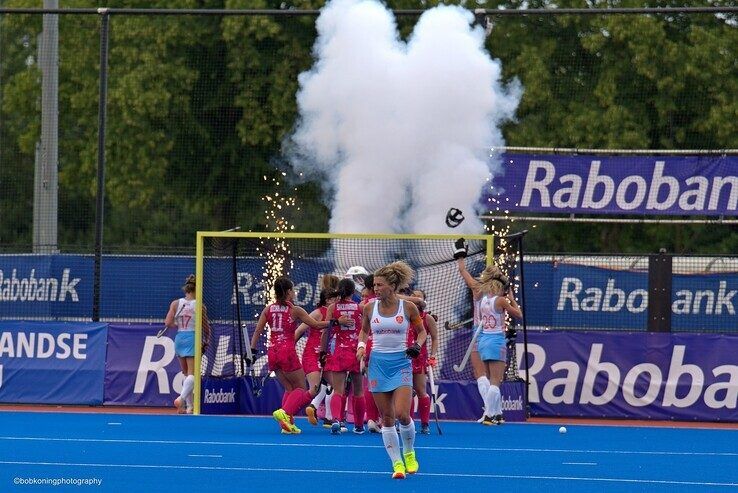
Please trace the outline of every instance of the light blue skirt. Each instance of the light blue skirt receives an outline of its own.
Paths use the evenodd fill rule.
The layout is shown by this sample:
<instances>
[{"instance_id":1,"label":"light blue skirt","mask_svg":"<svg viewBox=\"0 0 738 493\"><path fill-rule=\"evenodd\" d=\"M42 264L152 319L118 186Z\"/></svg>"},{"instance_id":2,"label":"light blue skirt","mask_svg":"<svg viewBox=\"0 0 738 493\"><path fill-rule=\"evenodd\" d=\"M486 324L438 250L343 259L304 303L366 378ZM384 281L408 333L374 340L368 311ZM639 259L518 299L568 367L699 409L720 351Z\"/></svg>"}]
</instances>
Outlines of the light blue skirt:
<instances>
[{"instance_id":1,"label":"light blue skirt","mask_svg":"<svg viewBox=\"0 0 738 493\"><path fill-rule=\"evenodd\" d=\"M381 353L376 351L372 351L368 369L369 390L373 393L382 392L390 392L402 386L412 386L413 381L412 374L412 367L410 359L406 356L405 352Z\"/></svg>"},{"instance_id":2,"label":"light blue skirt","mask_svg":"<svg viewBox=\"0 0 738 493\"><path fill-rule=\"evenodd\" d=\"M502 333L492 334L487 334L481 333L478 337L477 341L479 354L482 361L506 361L507 354L507 350L505 338Z\"/></svg>"},{"instance_id":3,"label":"light blue skirt","mask_svg":"<svg viewBox=\"0 0 738 493\"><path fill-rule=\"evenodd\" d=\"M195 353L194 349L195 335L194 331L178 331L175 337L175 352L178 357L194 357Z\"/></svg>"}]
</instances>

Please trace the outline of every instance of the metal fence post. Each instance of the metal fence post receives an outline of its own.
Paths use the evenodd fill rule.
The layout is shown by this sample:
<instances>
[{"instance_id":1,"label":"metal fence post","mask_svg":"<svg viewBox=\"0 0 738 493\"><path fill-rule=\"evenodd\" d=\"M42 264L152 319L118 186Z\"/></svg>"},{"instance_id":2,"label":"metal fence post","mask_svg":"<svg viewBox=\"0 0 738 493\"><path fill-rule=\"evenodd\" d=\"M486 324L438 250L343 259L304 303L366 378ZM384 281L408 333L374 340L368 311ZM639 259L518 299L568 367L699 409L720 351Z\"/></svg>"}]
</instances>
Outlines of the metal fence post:
<instances>
[{"instance_id":1,"label":"metal fence post","mask_svg":"<svg viewBox=\"0 0 738 493\"><path fill-rule=\"evenodd\" d=\"M671 332L671 303L672 281L672 255L666 253L666 250L662 248L658 254L653 254L649 255L648 269L648 323L647 330L650 332Z\"/></svg>"},{"instance_id":2,"label":"metal fence post","mask_svg":"<svg viewBox=\"0 0 738 493\"><path fill-rule=\"evenodd\" d=\"M97 10L101 17L100 34L100 69L98 123L99 132L98 137L97 195L96 200L95 243L94 263L92 321L100 321L101 274L102 252L103 245L105 168L106 115L107 95L107 77L109 46L109 12L107 8L101 8Z\"/></svg>"}]
</instances>

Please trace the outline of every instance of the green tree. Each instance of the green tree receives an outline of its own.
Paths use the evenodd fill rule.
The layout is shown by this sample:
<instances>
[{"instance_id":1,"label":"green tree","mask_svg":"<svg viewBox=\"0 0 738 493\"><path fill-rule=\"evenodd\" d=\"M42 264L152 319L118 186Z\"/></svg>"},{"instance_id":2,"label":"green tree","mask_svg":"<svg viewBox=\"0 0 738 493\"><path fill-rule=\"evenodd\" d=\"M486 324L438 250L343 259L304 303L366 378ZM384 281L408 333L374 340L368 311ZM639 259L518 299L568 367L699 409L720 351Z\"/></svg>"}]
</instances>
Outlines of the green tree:
<instances>
[{"instance_id":1,"label":"green tree","mask_svg":"<svg viewBox=\"0 0 738 493\"><path fill-rule=\"evenodd\" d=\"M282 149L297 120L298 75L313 66L314 16L131 16L111 15L104 244L109 249L162 251L177 248L191 251L195 231L234 228L259 231L278 227L266 213L265 196L297 196L297 205L277 212L300 231L325 231L329 217L317 182L293 184ZM501 60L505 80L519 79L525 91L515 119L503 128L507 145L586 148L718 149L738 147L738 33L735 16L683 15L534 16L491 16L494 25L486 44L492 56ZM60 243L65 251L90 251L93 245L97 162L99 67L99 15L60 15ZM40 73L35 59L41 15L6 15L1 19L0 186L0 245L30 248L32 228L33 159L40 132ZM653 251L662 246L674 251L733 252L738 239L727 227L681 227L654 225L588 225L555 223L538 225L528 245L540 251ZM113 7L319 9L324 2L302 0L287 4L273 0L162 0L151 2L124 0ZM520 1L478 3L483 9L671 5L667 2L550 0ZM423 9L437 4L414 0L390 1L390 9ZM417 19L411 16L397 19L402 37L409 35ZM8 7L30 6L28 0L5 0ZM76 0L64 7L90 6Z\"/></svg>"}]
</instances>

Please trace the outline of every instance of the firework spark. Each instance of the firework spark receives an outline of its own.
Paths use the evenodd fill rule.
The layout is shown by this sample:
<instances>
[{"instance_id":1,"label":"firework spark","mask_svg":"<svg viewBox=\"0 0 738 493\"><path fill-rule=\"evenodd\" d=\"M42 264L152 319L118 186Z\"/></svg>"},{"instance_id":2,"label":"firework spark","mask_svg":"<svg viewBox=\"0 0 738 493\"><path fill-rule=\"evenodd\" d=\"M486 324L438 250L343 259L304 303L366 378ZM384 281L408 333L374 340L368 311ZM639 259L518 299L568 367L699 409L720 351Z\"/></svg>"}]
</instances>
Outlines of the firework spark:
<instances>
[{"instance_id":1,"label":"firework spark","mask_svg":"<svg viewBox=\"0 0 738 493\"><path fill-rule=\"evenodd\" d=\"M260 239L259 254L265 261L262 276L265 293L265 299L270 303L274 301L273 288L275 280L279 277L286 275L288 271L292 269L293 265L289 243L285 238L266 237ZM277 190L272 194L266 194L261 198L265 205L264 211L267 231L275 233L285 233L294 231L294 225L291 225L287 217L287 211L291 209L299 210L294 193L298 191L294 187L289 193L279 192L280 188L286 188L284 181L286 173L282 172L280 177L262 177L267 182L271 179L272 189Z\"/></svg>"}]
</instances>

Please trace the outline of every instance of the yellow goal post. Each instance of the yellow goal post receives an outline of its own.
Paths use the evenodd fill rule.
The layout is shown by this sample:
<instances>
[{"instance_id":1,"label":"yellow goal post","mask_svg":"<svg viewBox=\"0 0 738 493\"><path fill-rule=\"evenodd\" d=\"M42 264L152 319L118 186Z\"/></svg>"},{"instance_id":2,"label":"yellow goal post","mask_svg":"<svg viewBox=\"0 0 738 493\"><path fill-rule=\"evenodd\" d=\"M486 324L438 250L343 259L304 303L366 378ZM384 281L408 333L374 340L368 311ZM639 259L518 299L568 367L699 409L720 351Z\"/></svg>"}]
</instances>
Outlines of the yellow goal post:
<instances>
[{"instance_id":1,"label":"yellow goal post","mask_svg":"<svg viewBox=\"0 0 738 493\"><path fill-rule=\"evenodd\" d=\"M462 235L469 245L467 262L470 272L478 271L494 261L494 239L493 235L278 233L225 231L200 231L196 238L196 337L194 414L200 414L202 378L227 378L244 376L246 370L243 364L245 347L261 310L271 301L273 280L282 275L288 275L295 284L296 302L310 313L319 299L321 279L329 273L343 278L350 268L360 266L370 272L395 260L404 260L416 271L412 288L423 290L427 297L427 310L438 320L439 346L439 374L444 375L444 362L458 358L466 347L453 341L458 334L454 329L470 326L471 300L453 256L453 243ZM204 306L212 332L209 347L204 355L202 351ZM261 357L255 366L260 375L267 375L265 350L266 341L260 342ZM303 347L298 343L298 354Z\"/></svg>"}]
</instances>

